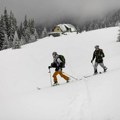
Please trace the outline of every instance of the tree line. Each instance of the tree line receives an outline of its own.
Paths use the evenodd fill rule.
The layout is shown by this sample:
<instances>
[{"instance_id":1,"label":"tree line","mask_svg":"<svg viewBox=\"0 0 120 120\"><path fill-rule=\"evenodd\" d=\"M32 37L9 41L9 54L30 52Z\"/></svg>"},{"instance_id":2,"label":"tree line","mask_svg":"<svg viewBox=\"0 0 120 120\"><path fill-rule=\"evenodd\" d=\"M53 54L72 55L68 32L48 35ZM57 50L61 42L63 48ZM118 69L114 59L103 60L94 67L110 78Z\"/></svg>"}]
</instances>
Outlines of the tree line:
<instances>
[{"instance_id":1,"label":"tree line","mask_svg":"<svg viewBox=\"0 0 120 120\"><path fill-rule=\"evenodd\" d=\"M14 49L22 47L20 46L26 44L33 42L34 42L38 39L38 35L36 30L35 25L34 19L27 19L27 16L25 16L25 18L23 22L22 21L18 27L17 22L17 21L12 11L10 11L9 15L8 12L6 8L5 7L4 13L1 15L0 20L0 50L6 49L8 48L12 48Z\"/></svg>"},{"instance_id":2,"label":"tree line","mask_svg":"<svg viewBox=\"0 0 120 120\"><path fill-rule=\"evenodd\" d=\"M117 11L113 11L109 13L103 17L102 18L94 19L89 21L89 20L80 25L76 25L77 28L79 32L88 31L98 29L111 27L118 26L118 25L120 22L120 10L115 10Z\"/></svg>"},{"instance_id":3,"label":"tree line","mask_svg":"<svg viewBox=\"0 0 120 120\"><path fill-rule=\"evenodd\" d=\"M20 46L22 45L37 41L38 38L41 38L46 37L48 32L51 32L52 29L56 24L67 23L73 24L76 28L79 34L80 33L84 31L87 31L104 28L111 27L113 27L119 25L120 21L120 10L117 10L110 13L101 18L90 20L87 21L83 23L78 24L78 23L73 22L73 20L69 19L65 19L61 21L55 22L51 25L49 24L45 27L46 24L39 25L35 25L35 23L34 19L28 19L26 14L24 20L24 21L20 23L20 24L18 27L17 20L14 15L12 11L8 14L8 12L6 8L5 8L4 12L0 17L0 50L6 49L8 48L12 48L14 49L22 47ZM119 40L120 42L120 37L119 38L118 42ZM120 34L118 35L120 36Z\"/></svg>"}]
</instances>

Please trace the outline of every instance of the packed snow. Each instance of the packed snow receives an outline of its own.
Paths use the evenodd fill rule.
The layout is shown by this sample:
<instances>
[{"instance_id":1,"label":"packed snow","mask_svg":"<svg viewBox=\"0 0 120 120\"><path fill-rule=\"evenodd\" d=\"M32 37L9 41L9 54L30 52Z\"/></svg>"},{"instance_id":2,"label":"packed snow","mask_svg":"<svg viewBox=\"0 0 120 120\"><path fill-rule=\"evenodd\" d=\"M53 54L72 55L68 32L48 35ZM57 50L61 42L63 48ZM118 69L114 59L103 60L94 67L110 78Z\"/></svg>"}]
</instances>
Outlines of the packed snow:
<instances>
[{"instance_id":1,"label":"packed snow","mask_svg":"<svg viewBox=\"0 0 120 120\"><path fill-rule=\"evenodd\" d=\"M34 43L27 45L25 45L20 49L15 50L11 49L5 50L0 52L0 116L0 120L120 120L120 62L120 43L116 42L118 34L118 27L113 27L87 32L83 32L79 34L73 33L68 33L68 35L64 35L59 37L48 37L41 39ZM58 82L62 85L51 87L52 75L55 69L51 69L51 74L49 73L48 68L52 61L52 53L54 51L65 56L66 60L66 68L62 71L78 79L83 79L81 80L76 80L71 77L71 82L67 83L63 79L58 76ZM95 45L99 45L103 50L105 54L104 63L107 66L108 70L106 73L101 74L87 78L82 77L84 76L93 74L93 67L91 61ZM101 67L98 67L98 71L103 71Z\"/></svg>"}]
</instances>

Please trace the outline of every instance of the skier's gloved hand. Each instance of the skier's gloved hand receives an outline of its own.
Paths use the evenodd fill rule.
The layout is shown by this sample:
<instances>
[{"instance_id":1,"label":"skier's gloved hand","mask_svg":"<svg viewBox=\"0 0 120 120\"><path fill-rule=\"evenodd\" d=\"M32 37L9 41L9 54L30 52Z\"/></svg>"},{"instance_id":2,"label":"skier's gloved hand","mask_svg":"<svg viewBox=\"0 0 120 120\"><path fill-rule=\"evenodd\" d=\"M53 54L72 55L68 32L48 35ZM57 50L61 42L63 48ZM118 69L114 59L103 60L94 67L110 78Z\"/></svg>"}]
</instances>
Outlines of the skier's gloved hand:
<instances>
[{"instance_id":1,"label":"skier's gloved hand","mask_svg":"<svg viewBox=\"0 0 120 120\"><path fill-rule=\"evenodd\" d=\"M52 66L48 66L48 69L52 68L50 67Z\"/></svg>"},{"instance_id":2,"label":"skier's gloved hand","mask_svg":"<svg viewBox=\"0 0 120 120\"><path fill-rule=\"evenodd\" d=\"M93 60L91 60L91 63L93 63Z\"/></svg>"}]
</instances>

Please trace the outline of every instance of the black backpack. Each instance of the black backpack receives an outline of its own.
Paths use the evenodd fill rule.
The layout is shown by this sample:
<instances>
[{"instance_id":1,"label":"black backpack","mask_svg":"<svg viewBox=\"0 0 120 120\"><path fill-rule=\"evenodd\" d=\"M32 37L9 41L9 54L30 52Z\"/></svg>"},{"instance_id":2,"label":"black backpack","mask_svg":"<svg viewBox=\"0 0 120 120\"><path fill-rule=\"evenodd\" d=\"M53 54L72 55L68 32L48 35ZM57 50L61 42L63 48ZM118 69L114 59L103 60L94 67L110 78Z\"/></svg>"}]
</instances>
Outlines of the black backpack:
<instances>
[{"instance_id":1,"label":"black backpack","mask_svg":"<svg viewBox=\"0 0 120 120\"><path fill-rule=\"evenodd\" d=\"M59 55L60 60L62 61L61 66L63 69L65 66L65 57L63 55Z\"/></svg>"}]
</instances>

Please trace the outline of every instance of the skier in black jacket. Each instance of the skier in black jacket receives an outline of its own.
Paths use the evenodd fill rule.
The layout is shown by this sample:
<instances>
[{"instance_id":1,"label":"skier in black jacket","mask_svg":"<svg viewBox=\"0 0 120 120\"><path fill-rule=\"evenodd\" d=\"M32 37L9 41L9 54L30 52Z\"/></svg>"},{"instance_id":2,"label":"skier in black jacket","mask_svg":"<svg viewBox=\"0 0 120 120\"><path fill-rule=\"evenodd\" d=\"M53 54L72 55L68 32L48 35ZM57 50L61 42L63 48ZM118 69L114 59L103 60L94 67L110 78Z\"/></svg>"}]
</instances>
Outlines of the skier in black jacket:
<instances>
[{"instance_id":1,"label":"skier in black jacket","mask_svg":"<svg viewBox=\"0 0 120 120\"><path fill-rule=\"evenodd\" d=\"M63 74L62 69L63 68L65 67L61 59L60 60L60 55L57 54L57 52L53 52L52 54L53 58L53 61L49 67L48 65L49 70L51 68L55 68L55 71L53 75L54 80L53 78L54 82L54 85L57 85L58 84L57 75L59 75L67 81L65 82L69 82L70 78L67 76Z\"/></svg>"},{"instance_id":2,"label":"skier in black jacket","mask_svg":"<svg viewBox=\"0 0 120 120\"><path fill-rule=\"evenodd\" d=\"M93 56L91 62L92 64L95 58L94 70L94 74L97 74L98 73L97 69L98 63L103 69L105 73L107 69L108 68L104 65L103 61L103 57L105 57L103 50L99 48L99 45L96 45L95 48L95 52L94 50Z\"/></svg>"}]
</instances>

